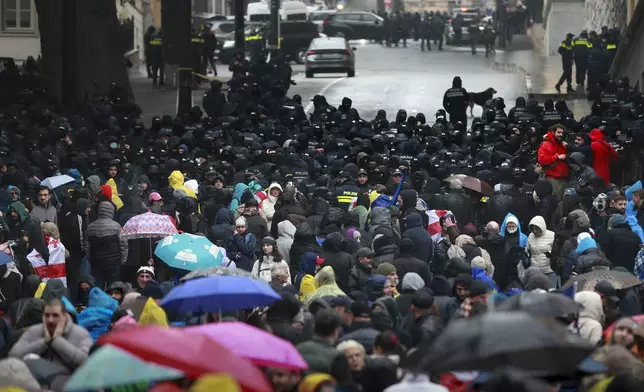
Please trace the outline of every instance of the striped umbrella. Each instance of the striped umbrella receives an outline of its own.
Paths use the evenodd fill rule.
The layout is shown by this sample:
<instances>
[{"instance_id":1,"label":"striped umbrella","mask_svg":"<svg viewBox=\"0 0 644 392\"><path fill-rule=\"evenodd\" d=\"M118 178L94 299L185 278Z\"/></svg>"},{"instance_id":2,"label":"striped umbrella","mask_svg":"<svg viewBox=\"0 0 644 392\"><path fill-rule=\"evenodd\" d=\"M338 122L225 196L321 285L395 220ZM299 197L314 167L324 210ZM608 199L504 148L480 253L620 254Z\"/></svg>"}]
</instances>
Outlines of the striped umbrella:
<instances>
[{"instance_id":1,"label":"striped umbrella","mask_svg":"<svg viewBox=\"0 0 644 392\"><path fill-rule=\"evenodd\" d=\"M173 222L169 216L149 212L143 214L137 215L128 220L122 229L121 234L124 238L128 240L146 238L163 238L169 236L179 234Z\"/></svg>"}]
</instances>

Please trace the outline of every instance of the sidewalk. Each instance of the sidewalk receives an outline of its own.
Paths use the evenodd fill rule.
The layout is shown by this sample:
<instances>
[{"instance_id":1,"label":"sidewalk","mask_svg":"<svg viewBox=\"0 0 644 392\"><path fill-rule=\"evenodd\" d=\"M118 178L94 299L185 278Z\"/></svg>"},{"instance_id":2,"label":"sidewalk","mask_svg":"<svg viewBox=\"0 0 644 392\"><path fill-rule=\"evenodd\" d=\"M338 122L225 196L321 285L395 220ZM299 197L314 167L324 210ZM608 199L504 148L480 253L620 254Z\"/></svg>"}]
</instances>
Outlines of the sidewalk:
<instances>
[{"instance_id":1,"label":"sidewalk","mask_svg":"<svg viewBox=\"0 0 644 392\"><path fill-rule=\"evenodd\" d=\"M147 122L153 117L158 115L167 114L175 115L177 110L177 90L171 87L169 81L167 87L152 87L152 79L147 78L146 70L143 66L138 74L130 75L130 84L137 104L141 107L143 119ZM204 81L198 88L193 90L192 94L193 98L193 105L201 106L201 102L204 94L210 87L208 81ZM228 69L228 65L217 64L218 75L217 79L225 83L232 77L232 73ZM292 64L293 74L304 73L304 65ZM215 76L211 74L207 76Z\"/></svg>"},{"instance_id":2,"label":"sidewalk","mask_svg":"<svg viewBox=\"0 0 644 392\"><path fill-rule=\"evenodd\" d=\"M565 86L561 86L564 94L560 94L555 90L555 86L561 76L562 70L561 60L559 56L546 56L536 48L525 50L507 50L496 54L494 58L495 67L524 73L526 82L526 89L529 98L538 99L540 103L549 98L555 100L564 98L577 119L589 113L592 105L590 102L585 99L583 91L572 94L565 94ZM515 36L514 41L522 41L533 39L528 36ZM531 47L534 45L527 45Z\"/></svg>"}]
</instances>

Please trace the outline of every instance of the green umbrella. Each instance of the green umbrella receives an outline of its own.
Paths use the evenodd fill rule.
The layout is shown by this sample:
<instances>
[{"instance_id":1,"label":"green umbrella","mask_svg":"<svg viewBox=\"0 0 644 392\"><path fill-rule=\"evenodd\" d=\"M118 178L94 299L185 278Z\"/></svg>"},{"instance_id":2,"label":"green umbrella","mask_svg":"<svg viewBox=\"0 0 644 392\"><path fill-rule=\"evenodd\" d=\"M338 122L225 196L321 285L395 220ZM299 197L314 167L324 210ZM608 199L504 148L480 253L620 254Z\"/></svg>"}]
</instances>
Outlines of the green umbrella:
<instances>
[{"instance_id":1,"label":"green umbrella","mask_svg":"<svg viewBox=\"0 0 644 392\"><path fill-rule=\"evenodd\" d=\"M183 374L178 370L145 362L133 356L127 352L111 345L105 345L97 350L80 368L75 371L63 390L67 392L78 391L95 390L139 383L181 378Z\"/></svg>"}]
</instances>

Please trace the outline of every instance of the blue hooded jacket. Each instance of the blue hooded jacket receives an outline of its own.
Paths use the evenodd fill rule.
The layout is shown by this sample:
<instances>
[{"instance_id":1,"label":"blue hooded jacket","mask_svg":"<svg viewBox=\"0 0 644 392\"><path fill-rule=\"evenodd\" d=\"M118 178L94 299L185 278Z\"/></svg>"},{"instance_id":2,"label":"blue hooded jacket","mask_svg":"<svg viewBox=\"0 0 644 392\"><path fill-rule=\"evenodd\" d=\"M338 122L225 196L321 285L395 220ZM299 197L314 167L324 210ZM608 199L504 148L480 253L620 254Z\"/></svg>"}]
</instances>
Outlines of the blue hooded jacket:
<instances>
[{"instance_id":1,"label":"blue hooded jacket","mask_svg":"<svg viewBox=\"0 0 644 392\"><path fill-rule=\"evenodd\" d=\"M234 211L235 213L238 207L239 207L241 198L243 194L247 189L248 191L248 186L243 183L239 183L235 185L233 193L233 198L230 204L230 208L234 214Z\"/></svg>"},{"instance_id":2,"label":"blue hooded jacket","mask_svg":"<svg viewBox=\"0 0 644 392\"><path fill-rule=\"evenodd\" d=\"M503 237L505 237L507 222L508 218L513 217L517 219L517 224L519 235L519 244L521 247L525 247L527 245L527 241L528 237L522 232L520 223L517 217L511 213L508 213L504 219L504 220L500 229L500 231L499 235Z\"/></svg>"},{"instance_id":3,"label":"blue hooded jacket","mask_svg":"<svg viewBox=\"0 0 644 392\"><path fill-rule=\"evenodd\" d=\"M597 248L597 244L595 240L591 238L584 238L578 245L576 249L577 254L580 254L589 249L596 248Z\"/></svg>"},{"instance_id":4,"label":"blue hooded jacket","mask_svg":"<svg viewBox=\"0 0 644 392\"><path fill-rule=\"evenodd\" d=\"M78 324L88 330L93 340L95 341L108 331L111 321L112 313L118 308L119 303L106 293L97 287L93 287L89 294L88 307L79 314L78 319Z\"/></svg>"},{"instance_id":5,"label":"blue hooded jacket","mask_svg":"<svg viewBox=\"0 0 644 392\"><path fill-rule=\"evenodd\" d=\"M472 279L474 280L478 280L482 281L487 284L488 287L495 292L500 292L500 290L491 277L490 277L486 274L484 269L479 267L473 267L472 270Z\"/></svg>"},{"instance_id":6,"label":"blue hooded jacket","mask_svg":"<svg viewBox=\"0 0 644 392\"><path fill-rule=\"evenodd\" d=\"M637 216L631 215L633 216L628 216L625 220L629 225L632 231L638 235L640 239L640 244L644 243L644 231L641 226L640 226L636 217Z\"/></svg>"},{"instance_id":7,"label":"blue hooded jacket","mask_svg":"<svg viewBox=\"0 0 644 392\"><path fill-rule=\"evenodd\" d=\"M632 196L635 191L643 188L642 184L643 183L639 180L625 190L625 196L628 200L625 212L627 217L634 216L637 214L637 210L632 200Z\"/></svg>"}]
</instances>

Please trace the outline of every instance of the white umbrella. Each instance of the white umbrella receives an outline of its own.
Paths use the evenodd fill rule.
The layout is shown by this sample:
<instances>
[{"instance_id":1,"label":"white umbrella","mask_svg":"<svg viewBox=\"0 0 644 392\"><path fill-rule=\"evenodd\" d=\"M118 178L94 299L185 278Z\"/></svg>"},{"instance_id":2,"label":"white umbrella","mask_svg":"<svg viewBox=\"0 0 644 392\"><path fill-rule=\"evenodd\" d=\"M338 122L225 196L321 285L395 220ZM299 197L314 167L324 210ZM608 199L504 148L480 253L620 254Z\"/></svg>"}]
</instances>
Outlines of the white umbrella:
<instances>
[{"instance_id":1,"label":"white umbrella","mask_svg":"<svg viewBox=\"0 0 644 392\"><path fill-rule=\"evenodd\" d=\"M75 181L75 179L69 175L63 174L64 175L60 175L46 178L46 179L41 182L41 185L45 186L52 190L64 185Z\"/></svg>"}]
</instances>

